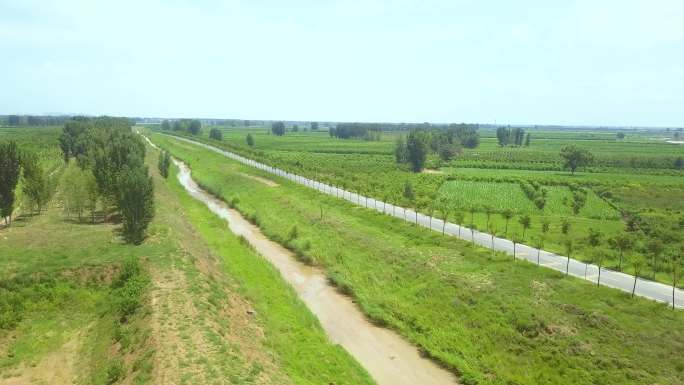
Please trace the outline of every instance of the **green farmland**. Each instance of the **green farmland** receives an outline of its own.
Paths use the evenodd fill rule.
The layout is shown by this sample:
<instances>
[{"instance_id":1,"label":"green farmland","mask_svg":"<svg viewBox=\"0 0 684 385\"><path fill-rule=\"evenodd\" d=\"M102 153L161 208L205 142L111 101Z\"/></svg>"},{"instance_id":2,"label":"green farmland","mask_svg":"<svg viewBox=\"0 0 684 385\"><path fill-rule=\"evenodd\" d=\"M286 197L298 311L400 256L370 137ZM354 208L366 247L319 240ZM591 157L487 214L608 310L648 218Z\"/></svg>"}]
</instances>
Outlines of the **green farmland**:
<instances>
[{"instance_id":1,"label":"green farmland","mask_svg":"<svg viewBox=\"0 0 684 385\"><path fill-rule=\"evenodd\" d=\"M681 382L681 365L678 358L663 361L660 356L679 347L681 314L649 301L630 298L628 294L594 286L527 263L514 263L508 257L472 246L468 243L419 229L402 221L384 216L240 164L198 146L176 140L167 135L152 134L153 141L190 165L195 179L204 187L235 207L273 239L294 251L303 262L322 267L340 290L353 297L367 316L377 324L396 330L435 359L458 374L462 382L467 384L548 383L560 384ZM259 176L280 184L274 188L245 175Z\"/></svg>"},{"instance_id":2,"label":"green farmland","mask_svg":"<svg viewBox=\"0 0 684 385\"><path fill-rule=\"evenodd\" d=\"M465 150L451 162L444 162L432 154L427 159L428 172L414 173L395 163L393 149L400 132L383 132L378 140L346 139L333 138L326 132L290 132L282 136L271 135L267 128L219 127L224 136L222 141L208 139L207 133L211 127L207 127L199 139L280 168L372 197L440 217L446 215L452 220L484 231L493 230L498 235L518 239L533 246L542 241L546 249L563 255L568 238L573 241L573 257L594 262L597 250L604 250L602 260L604 266L619 270L629 269L624 256L612 249L609 242L629 230L634 244L629 254L646 259L646 266L638 272L641 276L667 283L673 282L671 256L684 245L682 198L684 194L684 171L676 167L677 160L684 156L684 146L664 142L672 133L655 131L529 130L532 138L531 146L499 147L492 132L483 130L480 147ZM570 142L593 153L595 162L573 174L563 170L559 150ZM534 185L546 199L542 209L523 191L523 185ZM592 231L600 232L601 244L589 245L588 237ZM412 185L416 198L408 199L403 195L406 182ZM518 220L525 215L530 215L530 227L524 231ZM650 248L655 239L662 239L667 246L664 250ZM502 213L508 210L513 213L507 228ZM582 194L576 212L573 208L574 196ZM548 233L541 233L544 220L551 224ZM254 146L248 146L245 139L248 133L254 138ZM626 132L625 139L617 139L616 132ZM569 223L567 234L562 232L563 222Z\"/></svg>"}]
</instances>

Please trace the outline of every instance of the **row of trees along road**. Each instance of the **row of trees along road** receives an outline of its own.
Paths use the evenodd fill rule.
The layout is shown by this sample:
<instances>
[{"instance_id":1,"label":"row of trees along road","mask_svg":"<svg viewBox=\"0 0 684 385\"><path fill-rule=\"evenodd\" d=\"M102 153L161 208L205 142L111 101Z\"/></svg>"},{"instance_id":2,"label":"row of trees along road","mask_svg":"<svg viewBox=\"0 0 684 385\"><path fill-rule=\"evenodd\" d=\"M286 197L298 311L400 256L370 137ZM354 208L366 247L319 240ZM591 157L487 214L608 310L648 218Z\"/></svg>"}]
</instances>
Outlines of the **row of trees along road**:
<instances>
[{"instance_id":1,"label":"row of trees along road","mask_svg":"<svg viewBox=\"0 0 684 385\"><path fill-rule=\"evenodd\" d=\"M599 270L597 284L601 283L601 271L605 266L606 260L611 259L617 262L610 268L631 273L635 277L632 295L634 295L638 276L644 276L643 271L644 266L650 266L652 275L647 277L655 280L656 272L666 272L670 274L673 290L673 304L674 302L674 289L677 285L684 252L682 245L675 242L666 243L661 239L645 233L639 229L628 226L622 231L609 238L601 231L590 227L587 236L577 237L573 232L571 221L564 219L555 229L545 217L537 224L529 214L516 214L513 210L508 209L497 212L491 206L463 208L455 206L453 201L443 198L433 202L418 202L410 182L406 181L404 186L403 197L417 214L418 210L429 213L431 228L433 216L445 221L450 221L469 227L469 234L473 243L475 232L480 230L491 234L491 247L494 247L494 237L498 236L509 239L513 242L513 259L516 259L516 246L522 243L530 244L539 249L543 249L550 233L555 230L561 234L562 244L567 261L566 274L569 274L569 262L580 245L585 247L585 260L598 266ZM479 230L475 222L475 213L485 214L486 222L485 227ZM520 224L521 233L509 233L509 223L513 220ZM539 229L537 237L530 239L526 236L529 230L536 227ZM504 223L498 228L494 222L493 214L499 214ZM537 263L540 263L540 253L537 252ZM415 214L415 224L418 225L418 215ZM442 232L446 231L443 224Z\"/></svg>"},{"instance_id":2,"label":"row of trees along road","mask_svg":"<svg viewBox=\"0 0 684 385\"><path fill-rule=\"evenodd\" d=\"M404 164L408 163L412 172L419 172L423 170L428 154L431 153L438 155L439 159L445 162L450 161L458 155L462 153L463 148L474 148L479 146L480 139L477 125L457 124L452 124L446 129L422 129L411 130L406 137L400 136L395 145L395 159L398 164Z\"/></svg>"},{"instance_id":3,"label":"row of trees along road","mask_svg":"<svg viewBox=\"0 0 684 385\"><path fill-rule=\"evenodd\" d=\"M41 163L37 154L27 150L21 150L14 141L0 143L0 213L6 225L10 225L16 204L16 188L20 180L24 199L24 209L32 214L41 213L49 201L55 186Z\"/></svg>"},{"instance_id":4,"label":"row of trees along road","mask_svg":"<svg viewBox=\"0 0 684 385\"><path fill-rule=\"evenodd\" d=\"M81 202L92 210L94 219L94 208L99 200L105 214L105 220L112 210L120 214L122 225L122 235L127 242L139 244L144 240L147 227L154 215L154 196L152 179L144 162L145 147L140 137L132 132L130 123L128 119L107 117L95 118L77 117L66 123L60 138L60 145L66 164L74 162L80 170L65 174L64 183L78 186L65 191L72 194L77 191L85 191L86 198L70 196L65 198L69 203L69 209L81 209Z\"/></svg>"},{"instance_id":5,"label":"row of trees along road","mask_svg":"<svg viewBox=\"0 0 684 385\"><path fill-rule=\"evenodd\" d=\"M163 120L161 124L161 129L167 131L171 130L176 131L183 131L188 132L193 135L198 135L201 131L202 125L199 119L180 119L178 120Z\"/></svg>"}]
</instances>

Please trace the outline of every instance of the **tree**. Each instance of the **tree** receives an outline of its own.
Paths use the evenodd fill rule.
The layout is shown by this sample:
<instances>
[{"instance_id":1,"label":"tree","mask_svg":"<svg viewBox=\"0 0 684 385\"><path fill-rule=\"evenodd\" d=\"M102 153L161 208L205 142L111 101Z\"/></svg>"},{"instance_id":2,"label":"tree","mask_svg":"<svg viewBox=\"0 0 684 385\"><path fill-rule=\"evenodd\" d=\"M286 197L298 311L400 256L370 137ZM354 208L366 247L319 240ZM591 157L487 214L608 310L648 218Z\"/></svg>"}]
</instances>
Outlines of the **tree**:
<instances>
[{"instance_id":1,"label":"tree","mask_svg":"<svg viewBox=\"0 0 684 385\"><path fill-rule=\"evenodd\" d=\"M478 147L480 142L480 138L479 129L478 125L461 123L462 124L455 124L451 123L447 130L447 135L453 139L449 142L453 142L456 137L460 143L463 147L472 149Z\"/></svg>"},{"instance_id":2,"label":"tree","mask_svg":"<svg viewBox=\"0 0 684 385\"><path fill-rule=\"evenodd\" d=\"M496 132L497 140L499 146L504 147L508 145L510 140L511 132L509 128L505 127L498 127Z\"/></svg>"},{"instance_id":3,"label":"tree","mask_svg":"<svg viewBox=\"0 0 684 385\"><path fill-rule=\"evenodd\" d=\"M209 138L212 139L220 141L224 140L223 139L223 134L221 130L217 128L212 128L209 133Z\"/></svg>"},{"instance_id":4,"label":"tree","mask_svg":"<svg viewBox=\"0 0 684 385\"><path fill-rule=\"evenodd\" d=\"M165 120L162 121L161 125L161 129L167 131L171 129L171 126L169 121L165 119Z\"/></svg>"},{"instance_id":5,"label":"tree","mask_svg":"<svg viewBox=\"0 0 684 385\"><path fill-rule=\"evenodd\" d=\"M589 233L587 236L587 244L590 248L593 255L593 259L597 263L599 270L599 274L598 281L600 285L601 279L601 264L603 261L603 254L598 248L603 241L603 233L599 231L589 227ZM585 265L584 274L585 279L587 275L587 269Z\"/></svg>"},{"instance_id":6,"label":"tree","mask_svg":"<svg viewBox=\"0 0 684 385\"><path fill-rule=\"evenodd\" d=\"M171 163L171 159L170 155L168 151L161 151L159 155L158 166L159 171L161 176L166 179L167 178L169 174L169 170Z\"/></svg>"},{"instance_id":7,"label":"tree","mask_svg":"<svg viewBox=\"0 0 684 385\"><path fill-rule=\"evenodd\" d=\"M569 145L562 148L560 154L561 158L563 158L564 162L563 169L570 169L573 175L578 167L585 167L590 165L593 161L593 156L590 152L585 149L579 148L573 145Z\"/></svg>"},{"instance_id":8,"label":"tree","mask_svg":"<svg viewBox=\"0 0 684 385\"><path fill-rule=\"evenodd\" d=\"M508 225L510 220L513 216L514 215L512 210L508 209L504 209L501 214L502 216L505 220L505 226L504 237L508 236L507 235Z\"/></svg>"},{"instance_id":9,"label":"tree","mask_svg":"<svg viewBox=\"0 0 684 385\"><path fill-rule=\"evenodd\" d=\"M531 138L531 134L529 133L528 132L525 139L525 143L524 145L525 147L529 147L530 146Z\"/></svg>"},{"instance_id":10,"label":"tree","mask_svg":"<svg viewBox=\"0 0 684 385\"><path fill-rule=\"evenodd\" d=\"M462 153L462 147L456 144L451 144L445 143L447 144L441 144L438 148L438 155L441 160L445 162L451 161L453 159L458 155Z\"/></svg>"},{"instance_id":11,"label":"tree","mask_svg":"<svg viewBox=\"0 0 684 385\"><path fill-rule=\"evenodd\" d=\"M414 194L411 182L407 180L408 181L405 181L403 192L403 197L408 200L406 201L412 202L415 198L415 194Z\"/></svg>"},{"instance_id":12,"label":"tree","mask_svg":"<svg viewBox=\"0 0 684 385\"><path fill-rule=\"evenodd\" d=\"M684 248L681 248L679 253L675 252L672 253L670 261L671 261L672 279L672 305L673 311L675 308L675 299L676 301L675 295L678 279L678 271L680 263L679 261L682 256L683 251L684 253Z\"/></svg>"},{"instance_id":13,"label":"tree","mask_svg":"<svg viewBox=\"0 0 684 385\"><path fill-rule=\"evenodd\" d=\"M312 131L317 131L319 130L319 126L318 122L311 122L310 127Z\"/></svg>"},{"instance_id":14,"label":"tree","mask_svg":"<svg viewBox=\"0 0 684 385\"><path fill-rule=\"evenodd\" d=\"M564 247L566 255L567 260L566 265L566 277L569 273L569 265L574 246L571 238L566 238L564 242Z\"/></svg>"},{"instance_id":15,"label":"tree","mask_svg":"<svg viewBox=\"0 0 684 385\"><path fill-rule=\"evenodd\" d=\"M618 269L622 272L622 267L624 255L625 251L629 250L634 245L634 241L632 237L628 234L623 231L612 238L608 241L611 247L615 248L618 252L619 260L619 264Z\"/></svg>"},{"instance_id":16,"label":"tree","mask_svg":"<svg viewBox=\"0 0 684 385\"><path fill-rule=\"evenodd\" d=\"M522 146L525 136L525 130L521 128L517 127L509 131L510 133L510 139L511 137L515 146Z\"/></svg>"},{"instance_id":17,"label":"tree","mask_svg":"<svg viewBox=\"0 0 684 385\"><path fill-rule=\"evenodd\" d=\"M253 136L252 137L251 133L248 133L246 137L246 142L249 147L253 147L255 144L255 142Z\"/></svg>"},{"instance_id":18,"label":"tree","mask_svg":"<svg viewBox=\"0 0 684 385\"><path fill-rule=\"evenodd\" d=\"M486 228L489 229L490 227L490 218L493 211L493 208L489 205L484 205L483 208L483 210L486 216Z\"/></svg>"},{"instance_id":19,"label":"tree","mask_svg":"<svg viewBox=\"0 0 684 385\"><path fill-rule=\"evenodd\" d=\"M674 168L679 170L684 169L684 157L680 157L677 157L674 162Z\"/></svg>"},{"instance_id":20,"label":"tree","mask_svg":"<svg viewBox=\"0 0 684 385\"><path fill-rule=\"evenodd\" d=\"M95 220L95 212L99 195L97 183L92 173L89 169L84 170L77 166L74 162L70 162L62 176L60 191L63 201L64 209L68 217L75 212L78 216L78 220L81 221L84 210L89 210L93 224Z\"/></svg>"},{"instance_id":21,"label":"tree","mask_svg":"<svg viewBox=\"0 0 684 385\"><path fill-rule=\"evenodd\" d=\"M49 181L44 169L42 168L36 155L32 153L24 153L21 158L22 178L22 191L26 200L26 204L32 211L35 207L39 214L50 199L50 190Z\"/></svg>"},{"instance_id":22,"label":"tree","mask_svg":"<svg viewBox=\"0 0 684 385\"><path fill-rule=\"evenodd\" d=\"M616 134L617 138L621 140L625 138L626 135L622 132L619 132Z\"/></svg>"},{"instance_id":23,"label":"tree","mask_svg":"<svg viewBox=\"0 0 684 385\"><path fill-rule=\"evenodd\" d=\"M634 270L634 281L631 296L634 297L638 277L645 263L644 259L639 255L634 254L630 259Z\"/></svg>"},{"instance_id":24,"label":"tree","mask_svg":"<svg viewBox=\"0 0 684 385\"><path fill-rule=\"evenodd\" d=\"M516 246L521 243L521 240L516 233L512 236L513 250L513 255L514 261L516 258Z\"/></svg>"},{"instance_id":25,"label":"tree","mask_svg":"<svg viewBox=\"0 0 684 385\"><path fill-rule=\"evenodd\" d=\"M524 242L526 230L530 228L531 226L531 219L529 215L522 215L519 219L519 223L520 223L523 229L522 235L522 239Z\"/></svg>"},{"instance_id":26,"label":"tree","mask_svg":"<svg viewBox=\"0 0 684 385\"><path fill-rule=\"evenodd\" d=\"M124 228L122 233L129 242L140 242L144 237L144 231L153 214L153 210L142 210L147 207L153 207L151 180L144 162L145 156L145 146L140 136L131 131L131 120L126 118L98 118L76 117L66 123L60 142L66 161L75 156L78 165L84 170L89 170L94 177L106 216L108 207L114 206L122 216ZM185 118L177 126L185 130L193 123ZM138 174L144 174L143 178Z\"/></svg>"},{"instance_id":27,"label":"tree","mask_svg":"<svg viewBox=\"0 0 684 385\"><path fill-rule=\"evenodd\" d=\"M139 244L144 240L147 227L154 216L154 194L152 178L148 174L147 169L142 167L126 168L119 177L120 189L120 193L118 199L118 205L120 209L122 218L124 239L128 242L135 244Z\"/></svg>"},{"instance_id":28,"label":"tree","mask_svg":"<svg viewBox=\"0 0 684 385\"><path fill-rule=\"evenodd\" d=\"M85 191L82 187L82 169L73 162L71 162L67 167L62 176L60 189L64 210L68 218L73 212L77 213L79 222L82 216L82 213L85 207L85 199L86 201Z\"/></svg>"},{"instance_id":29,"label":"tree","mask_svg":"<svg viewBox=\"0 0 684 385\"><path fill-rule=\"evenodd\" d=\"M406 145L408 156L408 160L411 165L412 172L420 172L424 167L427 155L427 142L425 134L426 133L415 131L408 134Z\"/></svg>"},{"instance_id":30,"label":"tree","mask_svg":"<svg viewBox=\"0 0 684 385\"><path fill-rule=\"evenodd\" d=\"M273 122L271 126L271 131L274 135L279 136L283 136L285 133L285 127L284 122L280 121L276 121L278 122Z\"/></svg>"},{"instance_id":31,"label":"tree","mask_svg":"<svg viewBox=\"0 0 684 385\"><path fill-rule=\"evenodd\" d=\"M395 146L394 154L396 163L401 164L408 162L408 151L403 136L399 136L396 141Z\"/></svg>"},{"instance_id":32,"label":"tree","mask_svg":"<svg viewBox=\"0 0 684 385\"><path fill-rule=\"evenodd\" d=\"M458 224L459 230L458 235L460 239L461 236L461 232L462 224L464 219L464 215L462 211L458 210L453 213L454 221Z\"/></svg>"},{"instance_id":33,"label":"tree","mask_svg":"<svg viewBox=\"0 0 684 385\"><path fill-rule=\"evenodd\" d=\"M491 248L494 249L494 241L496 234L496 228L493 222L490 227L489 225L487 229L489 231L491 239Z\"/></svg>"},{"instance_id":34,"label":"tree","mask_svg":"<svg viewBox=\"0 0 684 385\"><path fill-rule=\"evenodd\" d=\"M651 267L653 270L653 279L656 280L657 267L657 263L660 256L664 250L664 245L661 240L656 238L657 239L653 239L647 243L646 247L649 253L652 257Z\"/></svg>"},{"instance_id":35,"label":"tree","mask_svg":"<svg viewBox=\"0 0 684 385\"><path fill-rule=\"evenodd\" d=\"M446 234L445 233L445 227L449 217L449 207L447 202L441 202L440 207L440 211L442 218L443 222L442 231L442 235Z\"/></svg>"},{"instance_id":36,"label":"tree","mask_svg":"<svg viewBox=\"0 0 684 385\"><path fill-rule=\"evenodd\" d=\"M594 250L599 247L602 243L603 234L601 231L593 229L594 228L589 228L589 233L588 233L586 241L588 246L589 246Z\"/></svg>"},{"instance_id":37,"label":"tree","mask_svg":"<svg viewBox=\"0 0 684 385\"><path fill-rule=\"evenodd\" d=\"M0 143L0 215L4 220L6 225L11 224L11 216L14 209L15 195L15 191L20 175L20 158L16 143L13 141Z\"/></svg>"},{"instance_id":38,"label":"tree","mask_svg":"<svg viewBox=\"0 0 684 385\"><path fill-rule=\"evenodd\" d=\"M88 121L81 118L75 118L65 123L62 133L59 138L60 147L62 151L64 160L66 163L72 157L76 157L85 153L85 133L91 126Z\"/></svg>"},{"instance_id":39,"label":"tree","mask_svg":"<svg viewBox=\"0 0 684 385\"><path fill-rule=\"evenodd\" d=\"M597 286L600 286L601 274L602 265L605 258L605 253L601 250L597 250L595 256L595 261L598 267L598 271Z\"/></svg>"},{"instance_id":40,"label":"tree","mask_svg":"<svg viewBox=\"0 0 684 385\"><path fill-rule=\"evenodd\" d=\"M193 119L189 121L188 128L187 127L188 132L192 134L192 135L196 135L200 133L201 129L201 123L198 119Z\"/></svg>"},{"instance_id":41,"label":"tree","mask_svg":"<svg viewBox=\"0 0 684 385\"><path fill-rule=\"evenodd\" d=\"M541 250L544 246L545 240L548 233L550 229L550 222L546 219L542 219L541 224L541 234L537 247L538 251L537 255L538 265L540 262L540 254Z\"/></svg>"},{"instance_id":42,"label":"tree","mask_svg":"<svg viewBox=\"0 0 684 385\"><path fill-rule=\"evenodd\" d=\"M563 218L561 224L561 233L566 236L567 236L571 228L571 223L565 218Z\"/></svg>"},{"instance_id":43,"label":"tree","mask_svg":"<svg viewBox=\"0 0 684 385\"><path fill-rule=\"evenodd\" d=\"M93 174L91 170L84 170L82 180L82 188L85 193L85 203L84 208L90 211L91 215L91 219L92 223L95 223L95 215L99 198L99 193L97 183Z\"/></svg>"}]
</instances>

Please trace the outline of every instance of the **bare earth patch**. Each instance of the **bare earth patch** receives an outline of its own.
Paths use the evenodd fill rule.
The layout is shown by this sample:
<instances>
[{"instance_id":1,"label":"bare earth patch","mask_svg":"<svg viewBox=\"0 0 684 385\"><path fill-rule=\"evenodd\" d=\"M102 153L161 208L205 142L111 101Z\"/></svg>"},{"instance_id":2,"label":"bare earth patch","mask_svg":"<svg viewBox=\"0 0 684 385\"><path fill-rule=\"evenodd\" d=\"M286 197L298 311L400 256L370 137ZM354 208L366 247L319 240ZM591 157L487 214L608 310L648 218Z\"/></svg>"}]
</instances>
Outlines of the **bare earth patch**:
<instances>
[{"instance_id":1,"label":"bare earth patch","mask_svg":"<svg viewBox=\"0 0 684 385\"><path fill-rule=\"evenodd\" d=\"M35 384L60 385L75 384L77 374L75 369L75 365L80 344L80 336L76 335L75 337L68 341L57 350L49 353L41 358L35 365L28 365L24 362L17 368L3 374L0 380L0 385L24 385Z\"/></svg>"},{"instance_id":2,"label":"bare earth patch","mask_svg":"<svg viewBox=\"0 0 684 385\"><path fill-rule=\"evenodd\" d=\"M444 172L440 170L434 169L423 169L421 172L425 174L444 174Z\"/></svg>"},{"instance_id":3,"label":"bare earth patch","mask_svg":"<svg viewBox=\"0 0 684 385\"><path fill-rule=\"evenodd\" d=\"M262 177L251 175L244 173L237 173L241 176L257 181L270 187L275 187L279 186L279 184L271 180Z\"/></svg>"}]
</instances>

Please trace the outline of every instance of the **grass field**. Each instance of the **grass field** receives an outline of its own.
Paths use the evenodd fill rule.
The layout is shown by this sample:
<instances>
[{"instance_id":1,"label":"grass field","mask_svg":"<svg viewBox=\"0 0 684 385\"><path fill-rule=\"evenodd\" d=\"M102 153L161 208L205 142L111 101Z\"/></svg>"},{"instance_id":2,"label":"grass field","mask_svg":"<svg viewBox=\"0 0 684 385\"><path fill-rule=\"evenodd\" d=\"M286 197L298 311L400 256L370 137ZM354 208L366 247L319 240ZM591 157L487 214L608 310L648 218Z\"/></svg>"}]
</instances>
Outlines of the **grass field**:
<instances>
[{"instance_id":1,"label":"grass field","mask_svg":"<svg viewBox=\"0 0 684 385\"><path fill-rule=\"evenodd\" d=\"M64 218L59 192L42 215L19 217L13 225L0 231L0 383L101 384L127 383L226 384L248 383L271 384L373 384L366 372L342 349L329 343L317 321L273 268L228 231L225 224L188 196L174 178L162 180L156 172L156 152L147 155L155 180L156 214L146 241L140 246L126 245L119 235L117 223L80 223ZM132 294L139 305L124 317L122 311L130 302ZM122 281L123 276L140 277ZM133 268L136 274L123 274Z\"/></svg>"},{"instance_id":2,"label":"grass field","mask_svg":"<svg viewBox=\"0 0 684 385\"><path fill-rule=\"evenodd\" d=\"M678 353L684 343L684 315L647 300L633 299L618 291L594 285L522 262L512 262L510 258L470 246L465 242L430 232L279 179L277 188L266 188L262 183L241 176L246 173L266 178L274 177L231 161L210 151L154 133L153 140L189 164L199 182L229 202L260 226L267 235L295 250L302 260L323 267L340 290L352 296L370 319L397 331L444 365L459 374L462 382L468 384L530 384L545 383L564 384L683 383L684 360ZM294 225L298 227L298 237L287 241Z\"/></svg>"}]
</instances>

